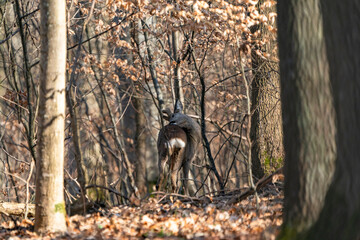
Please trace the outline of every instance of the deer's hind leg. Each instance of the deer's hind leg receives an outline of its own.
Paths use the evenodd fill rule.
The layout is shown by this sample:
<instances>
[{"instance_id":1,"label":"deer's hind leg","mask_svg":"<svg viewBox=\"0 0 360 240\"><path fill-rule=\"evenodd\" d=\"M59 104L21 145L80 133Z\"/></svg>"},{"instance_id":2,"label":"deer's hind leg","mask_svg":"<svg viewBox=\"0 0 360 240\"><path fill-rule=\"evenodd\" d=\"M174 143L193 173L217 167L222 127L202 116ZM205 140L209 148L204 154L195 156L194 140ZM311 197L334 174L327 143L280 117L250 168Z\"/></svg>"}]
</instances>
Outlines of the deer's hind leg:
<instances>
[{"instance_id":1,"label":"deer's hind leg","mask_svg":"<svg viewBox=\"0 0 360 240\"><path fill-rule=\"evenodd\" d=\"M159 191L161 190L163 186L166 173L166 167L168 160L168 155L166 154L159 154L158 163L159 173L159 177L156 185L156 189Z\"/></svg>"},{"instance_id":2,"label":"deer's hind leg","mask_svg":"<svg viewBox=\"0 0 360 240\"><path fill-rule=\"evenodd\" d=\"M189 183L188 185L189 177L190 166L191 162L185 160L183 164L183 182L184 194L189 196Z\"/></svg>"},{"instance_id":3,"label":"deer's hind leg","mask_svg":"<svg viewBox=\"0 0 360 240\"><path fill-rule=\"evenodd\" d=\"M171 157L170 168L170 173L172 188L172 192L177 193L178 193L179 189L179 187L178 178L180 169L182 166L182 159L178 156L181 154L182 150L183 149L176 149Z\"/></svg>"}]
</instances>

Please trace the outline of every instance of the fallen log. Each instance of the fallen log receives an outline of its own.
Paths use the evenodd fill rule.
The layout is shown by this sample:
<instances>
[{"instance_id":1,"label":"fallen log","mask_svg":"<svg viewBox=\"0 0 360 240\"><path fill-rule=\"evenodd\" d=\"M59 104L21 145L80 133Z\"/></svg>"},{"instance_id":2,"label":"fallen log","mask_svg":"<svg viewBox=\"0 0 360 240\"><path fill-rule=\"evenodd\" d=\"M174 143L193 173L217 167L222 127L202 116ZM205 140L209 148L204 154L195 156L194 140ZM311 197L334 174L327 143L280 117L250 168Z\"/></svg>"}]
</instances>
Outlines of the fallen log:
<instances>
[{"instance_id":1,"label":"fallen log","mask_svg":"<svg viewBox=\"0 0 360 240\"><path fill-rule=\"evenodd\" d=\"M24 217L26 209L25 208L25 204L23 203L9 202L0 202L0 214L3 214L7 216L15 216ZM84 207L82 203L77 202L70 206L70 211L71 215L78 214L84 214ZM28 204L28 217L35 217L35 204ZM87 210L92 207L94 206L94 204L90 202L86 202L86 206L85 209Z\"/></svg>"},{"instance_id":2,"label":"fallen log","mask_svg":"<svg viewBox=\"0 0 360 240\"><path fill-rule=\"evenodd\" d=\"M250 188L244 192L236 195L230 199L227 203L228 204L233 204L241 201L245 199L249 196L254 194L269 183L272 182L275 177L283 173L283 167L280 168L275 171L275 172L268 176L264 177L257 182L255 188Z\"/></svg>"},{"instance_id":3,"label":"fallen log","mask_svg":"<svg viewBox=\"0 0 360 240\"><path fill-rule=\"evenodd\" d=\"M0 202L0 213L5 215L8 216L24 216L26 210L26 206L24 203L6 202ZM35 215L35 204L28 204L28 217L34 217Z\"/></svg>"}]
</instances>

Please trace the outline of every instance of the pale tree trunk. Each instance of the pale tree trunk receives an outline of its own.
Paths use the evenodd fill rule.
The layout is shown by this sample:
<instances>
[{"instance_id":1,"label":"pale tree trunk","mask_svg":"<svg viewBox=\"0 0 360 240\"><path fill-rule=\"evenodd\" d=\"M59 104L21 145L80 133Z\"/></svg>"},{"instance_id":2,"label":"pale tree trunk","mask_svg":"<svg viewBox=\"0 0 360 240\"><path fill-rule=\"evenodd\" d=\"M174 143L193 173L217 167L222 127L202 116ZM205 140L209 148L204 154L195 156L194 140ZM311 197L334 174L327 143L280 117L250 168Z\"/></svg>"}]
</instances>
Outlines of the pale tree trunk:
<instances>
[{"instance_id":1,"label":"pale tree trunk","mask_svg":"<svg viewBox=\"0 0 360 240\"><path fill-rule=\"evenodd\" d=\"M48 231L55 232L62 232L66 231L65 218L65 206L63 189L64 135L65 103L65 81L66 59L66 5L65 1L50 0L40 0L41 24L41 47L40 70L40 99L39 122L39 134L37 146L38 160L36 163L36 190L35 231L38 233L44 233Z\"/></svg>"},{"instance_id":2,"label":"pale tree trunk","mask_svg":"<svg viewBox=\"0 0 360 240\"><path fill-rule=\"evenodd\" d=\"M325 203L318 220L309 233L304 239L360 239L360 196L359 192L360 186L360 160L359 162L360 150L359 146L360 140L360 57L360 47L359 43L360 35L360 5L358 0L332 1L327 1L321 0L321 5L323 12L325 41L330 70L330 78L332 86L337 120L337 157L335 166L336 168L333 181L330 186L326 196Z\"/></svg>"},{"instance_id":3,"label":"pale tree trunk","mask_svg":"<svg viewBox=\"0 0 360 240\"><path fill-rule=\"evenodd\" d=\"M179 50L179 40L180 42L179 36L179 32L175 30L172 33L172 42L173 60L175 61L174 72L174 79L173 83L174 85L173 90L174 88L174 93L175 99L179 99L182 102L184 102L184 99L182 85L181 74L180 70L181 64L181 60L178 52Z\"/></svg>"},{"instance_id":4,"label":"pale tree trunk","mask_svg":"<svg viewBox=\"0 0 360 240\"><path fill-rule=\"evenodd\" d=\"M278 5L279 54L280 58L281 84L281 93L283 117L285 160L284 172L285 176L284 201L284 221L283 235L284 239L290 239L299 232L305 231L316 221L322 208L326 193L332 178L336 154L335 137L335 119L330 82L328 62L326 57L325 42L322 25L323 23L318 0L305 0L301 1L293 0L279 0Z\"/></svg>"},{"instance_id":5,"label":"pale tree trunk","mask_svg":"<svg viewBox=\"0 0 360 240\"><path fill-rule=\"evenodd\" d=\"M135 177L136 184L139 190L140 197L144 197L148 192L147 183L147 170L146 165L147 161L146 152L147 152L146 145L146 141L148 132L146 130L146 119L144 111L144 102L143 100L144 92L141 88L133 97L133 101L135 116L135 124L136 128L135 137ZM138 39L137 32L138 32L136 28L137 26L133 21L129 28L129 32L127 41L131 44L131 38ZM133 65L133 61L134 57L132 53L130 53L126 56L130 65Z\"/></svg>"}]
</instances>

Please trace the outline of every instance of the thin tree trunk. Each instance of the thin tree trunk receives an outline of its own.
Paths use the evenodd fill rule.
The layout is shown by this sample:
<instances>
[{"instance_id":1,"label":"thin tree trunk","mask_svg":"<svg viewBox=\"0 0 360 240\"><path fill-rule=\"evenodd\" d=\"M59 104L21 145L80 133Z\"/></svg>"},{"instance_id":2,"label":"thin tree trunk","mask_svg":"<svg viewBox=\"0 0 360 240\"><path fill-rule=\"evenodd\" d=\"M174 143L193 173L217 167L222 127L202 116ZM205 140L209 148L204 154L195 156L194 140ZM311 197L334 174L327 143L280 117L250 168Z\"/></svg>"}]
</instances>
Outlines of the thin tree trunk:
<instances>
[{"instance_id":1,"label":"thin tree trunk","mask_svg":"<svg viewBox=\"0 0 360 240\"><path fill-rule=\"evenodd\" d=\"M79 64L79 60L81 51L82 41L83 36L90 18L91 18L94 7L95 2L93 2L90 12L86 19L84 20L82 28L80 33L79 40L79 44L76 50L75 57L73 64L68 86L66 90L66 99L68 106L69 111L71 120L71 127L73 144L78 177L78 181L80 185L81 201L83 205L84 209L84 215L86 210L86 198L85 200L86 191L85 186L88 181L88 175L84 163L83 154L81 149L81 145L80 132L78 121L78 110L75 105L76 105L76 98L73 91L73 85L77 86L76 85L76 79L77 75L76 70ZM71 56L68 58L71 59Z\"/></svg>"},{"instance_id":2,"label":"thin tree trunk","mask_svg":"<svg viewBox=\"0 0 360 240\"><path fill-rule=\"evenodd\" d=\"M26 38L23 27L22 23L20 3L19 0L15 0L14 8L17 15L17 20L19 27L22 46L24 66L24 75L26 87L26 94L28 105L28 125L23 124L27 134L27 139L29 147L30 152L35 161L36 159L34 147L34 138L35 126L34 122L37 114L32 110L37 109L37 105L34 101L35 108L31 104L33 100L34 86L32 76L30 70L26 40Z\"/></svg>"},{"instance_id":3,"label":"thin tree trunk","mask_svg":"<svg viewBox=\"0 0 360 240\"><path fill-rule=\"evenodd\" d=\"M251 119L251 125L250 134L252 145L251 150L252 160L251 158L252 164L252 171L254 175L257 179L261 179L264 175L264 170L261 163L261 133L260 126L261 128L260 117L260 113L258 108L260 95L260 83L261 79L259 75L259 69L258 65L254 63L254 58L252 62L254 71L256 71L254 78L251 85L251 99L252 111L253 113Z\"/></svg>"},{"instance_id":4,"label":"thin tree trunk","mask_svg":"<svg viewBox=\"0 0 360 240\"><path fill-rule=\"evenodd\" d=\"M78 112L77 108L74 107L74 100L73 93L71 88L69 88L66 92L66 98L70 115L71 121L72 141L73 143L75 159L77 166L78 181L80 185L81 202L83 203L85 208L85 201L86 201L85 197L86 193L85 186L88 181L88 177L85 168L83 159L83 155L81 150L81 146L80 133L78 123ZM84 213L85 215L85 210Z\"/></svg>"},{"instance_id":5,"label":"thin tree trunk","mask_svg":"<svg viewBox=\"0 0 360 240\"><path fill-rule=\"evenodd\" d=\"M260 112L259 108L260 100L262 92L261 86L262 82L264 82L262 78L264 75L261 70L264 70L261 68L264 63L261 57L254 52L258 49L252 49L251 55L253 72L253 79L251 83L251 113L252 111L251 122L250 134L251 142L251 162L252 172L255 178L260 179L264 176L264 170L261 163L261 131ZM263 26L258 26L261 24L253 26L252 31L253 35L258 30L263 28ZM259 6L264 0L260 0L257 6Z\"/></svg>"},{"instance_id":6,"label":"thin tree trunk","mask_svg":"<svg viewBox=\"0 0 360 240\"><path fill-rule=\"evenodd\" d=\"M192 53L192 58L194 63L194 67L197 73L200 80L201 88L201 98L200 102L201 112L201 134L203 139L207 154L211 170L213 171L217 180L221 191L223 191L225 186L223 180L218 171L216 167L214 159L212 156L210 145L206 135L206 131L205 112L205 97L206 89L205 80L200 68L197 64L196 59L194 55L194 53Z\"/></svg>"},{"instance_id":7,"label":"thin tree trunk","mask_svg":"<svg viewBox=\"0 0 360 240\"><path fill-rule=\"evenodd\" d=\"M179 49L179 32L174 30L172 33L172 44L173 58L176 63L174 69L174 87L175 99L179 99L182 102L184 102L184 99L182 87L181 74L180 69L181 61L178 53Z\"/></svg>"},{"instance_id":8,"label":"thin tree trunk","mask_svg":"<svg viewBox=\"0 0 360 240\"><path fill-rule=\"evenodd\" d=\"M40 71L40 103L39 120L38 159L36 162L36 189L35 230L37 233L54 232L66 232L65 215L65 206L63 188L64 177L63 175L64 153L64 131L65 109L65 81L66 59L66 3L63 1L51 0L40 0L41 18L41 48Z\"/></svg>"},{"instance_id":9,"label":"thin tree trunk","mask_svg":"<svg viewBox=\"0 0 360 240\"><path fill-rule=\"evenodd\" d=\"M141 197L144 197L147 192L146 169L146 134L145 129L146 121L144 113L143 101L141 99L139 95L134 98L134 105L136 112L135 118L136 124L135 144L136 160L135 166L136 178L136 185L138 186Z\"/></svg>"}]
</instances>

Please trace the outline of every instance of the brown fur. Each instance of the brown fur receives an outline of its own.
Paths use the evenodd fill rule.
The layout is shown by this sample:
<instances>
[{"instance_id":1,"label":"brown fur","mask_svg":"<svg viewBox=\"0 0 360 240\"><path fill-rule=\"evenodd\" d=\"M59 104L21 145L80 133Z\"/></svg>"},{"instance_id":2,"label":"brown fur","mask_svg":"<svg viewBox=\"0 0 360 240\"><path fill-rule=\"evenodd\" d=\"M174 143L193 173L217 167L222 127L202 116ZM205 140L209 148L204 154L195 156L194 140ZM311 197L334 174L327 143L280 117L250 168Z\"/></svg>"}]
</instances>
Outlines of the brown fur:
<instances>
[{"instance_id":1,"label":"brown fur","mask_svg":"<svg viewBox=\"0 0 360 240\"><path fill-rule=\"evenodd\" d=\"M185 155L185 151L187 143L187 136L184 130L178 126L174 125L166 125L159 132L157 145L158 149L159 165L159 171L160 177L158 183L158 187L162 186L165 174L165 167L168 163L171 179L172 191L177 193L178 189L178 175L180 170L182 166L183 159ZM176 140L174 139L178 139L182 141L183 145L179 144L170 144L171 140Z\"/></svg>"},{"instance_id":2,"label":"brown fur","mask_svg":"<svg viewBox=\"0 0 360 240\"><path fill-rule=\"evenodd\" d=\"M166 141L162 139L166 139L165 135L168 135L167 139L171 139L173 137L177 134L181 135L182 137L186 136L186 144L185 149L181 149L179 156L175 155L173 157L174 152L169 151L170 161L171 161L170 166L173 165L175 170L179 171L181 167L183 168L184 178L184 189L186 194L189 194L188 190L188 186L187 182L191 163L195 159L199 146L201 142L201 130L199 124L187 115L182 113L182 106L181 102L177 101L173 113L169 109L163 110L164 118L170 122L170 125L165 126L159 133L158 146L159 148L159 142ZM162 174L163 166L161 166L163 159L160 155L160 150L159 152L159 169L161 170L160 174ZM169 126L178 126L178 128L174 128L174 132L169 131L169 133L165 134L168 130L164 130ZM176 183L174 190L178 190L178 186ZM172 176L172 178L177 180L177 174L176 178ZM161 180L163 179L163 176L160 176ZM182 131L178 130L181 129Z\"/></svg>"}]
</instances>

